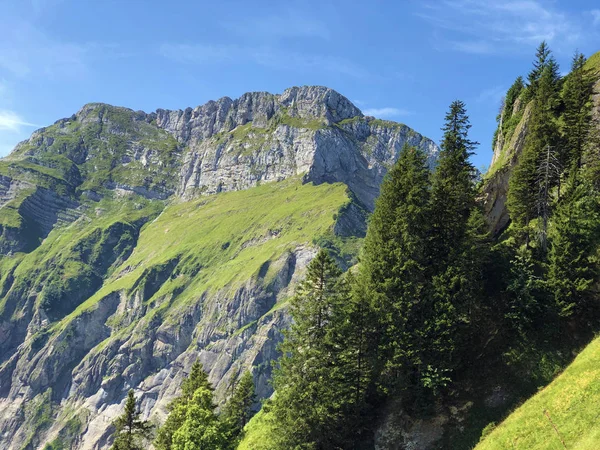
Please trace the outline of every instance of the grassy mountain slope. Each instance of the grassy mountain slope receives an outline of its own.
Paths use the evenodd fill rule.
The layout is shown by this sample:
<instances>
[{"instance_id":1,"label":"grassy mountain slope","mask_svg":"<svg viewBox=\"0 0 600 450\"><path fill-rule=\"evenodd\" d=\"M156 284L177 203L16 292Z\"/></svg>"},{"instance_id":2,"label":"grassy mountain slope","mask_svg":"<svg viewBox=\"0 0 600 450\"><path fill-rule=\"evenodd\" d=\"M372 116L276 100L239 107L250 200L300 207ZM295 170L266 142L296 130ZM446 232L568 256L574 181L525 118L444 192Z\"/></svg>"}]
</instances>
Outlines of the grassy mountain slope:
<instances>
[{"instance_id":1,"label":"grassy mountain slope","mask_svg":"<svg viewBox=\"0 0 600 450\"><path fill-rule=\"evenodd\" d=\"M600 339L597 338L581 353L570 366L550 384L516 410L477 446L476 450L488 450L516 448L532 450L539 449L555 449L592 450L597 449L600 438L600 425L598 421L598 405L600 401ZM565 442L566 448L560 441Z\"/></svg>"}]
</instances>

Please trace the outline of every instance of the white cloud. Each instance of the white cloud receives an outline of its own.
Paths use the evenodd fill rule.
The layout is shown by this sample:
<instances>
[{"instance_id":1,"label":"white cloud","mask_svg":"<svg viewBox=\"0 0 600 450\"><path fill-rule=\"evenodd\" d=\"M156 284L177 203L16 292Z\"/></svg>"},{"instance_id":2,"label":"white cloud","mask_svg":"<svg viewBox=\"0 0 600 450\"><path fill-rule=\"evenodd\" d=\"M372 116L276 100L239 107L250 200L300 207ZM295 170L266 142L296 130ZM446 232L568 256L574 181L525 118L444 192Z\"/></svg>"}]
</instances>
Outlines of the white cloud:
<instances>
[{"instance_id":1,"label":"white cloud","mask_svg":"<svg viewBox=\"0 0 600 450\"><path fill-rule=\"evenodd\" d=\"M557 3L546 0L443 0L426 3L416 15L431 23L436 29L450 32L445 43L446 47L463 52L481 54L507 52L533 45L537 45L544 39L559 49L563 47L569 53L583 38L583 25L577 18L557 9Z\"/></svg>"},{"instance_id":2,"label":"white cloud","mask_svg":"<svg viewBox=\"0 0 600 450\"><path fill-rule=\"evenodd\" d=\"M315 54L306 54L281 50L268 46L247 46L220 44L206 44L202 43L190 44L176 44L164 43L159 48L159 54L180 63L210 66L221 64L236 64L251 63L279 70L321 70L359 78L369 76L368 72L350 61L332 56Z\"/></svg>"},{"instance_id":3,"label":"white cloud","mask_svg":"<svg viewBox=\"0 0 600 450\"><path fill-rule=\"evenodd\" d=\"M502 98L506 94L506 89L502 86L496 86L491 88L483 90L475 99L477 103L488 103L499 104Z\"/></svg>"},{"instance_id":4,"label":"white cloud","mask_svg":"<svg viewBox=\"0 0 600 450\"><path fill-rule=\"evenodd\" d=\"M404 116L414 114L411 111L403 109L392 107L384 107L380 108L368 108L362 111L366 116L382 117L384 118L389 117L393 117Z\"/></svg>"},{"instance_id":5,"label":"white cloud","mask_svg":"<svg viewBox=\"0 0 600 450\"><path fill-rule=\"evenodd\" d=\"M12 111L6 110L0 110L0 131L19 132L22 127L37 127L37 125L28 122L16 113Z\"/></svg>"},{"instance_id":6,"label":"white cloud","mask_svg":"<svg viewBox=\"0 0 600 450\"><path fill-rule=\"evenodd\" d=\"M117 58L126 56L117 44L92 42L67 42L59 40L45 33L31 23L14 17L7 18L0 18L0 29L2 29L2 38L0 42L0 68L14 76L22 78L34 75L40 75L44 77L76 77L86 73L88 69L88 63L94 59L100 59ZM55 2L60 0L43 0L47 2Z\"/></svg>"},{"instance_id":7,"label":"white cloud","mask_svg":"<svg viewBox=\"0 0 600 450\"><path fill-rule=\"evenodd\" d=\"M591 11L591 14L593 19L593 23L595 26L600 25L600 9L595 9Z\"/></svg>"}]
</instances>

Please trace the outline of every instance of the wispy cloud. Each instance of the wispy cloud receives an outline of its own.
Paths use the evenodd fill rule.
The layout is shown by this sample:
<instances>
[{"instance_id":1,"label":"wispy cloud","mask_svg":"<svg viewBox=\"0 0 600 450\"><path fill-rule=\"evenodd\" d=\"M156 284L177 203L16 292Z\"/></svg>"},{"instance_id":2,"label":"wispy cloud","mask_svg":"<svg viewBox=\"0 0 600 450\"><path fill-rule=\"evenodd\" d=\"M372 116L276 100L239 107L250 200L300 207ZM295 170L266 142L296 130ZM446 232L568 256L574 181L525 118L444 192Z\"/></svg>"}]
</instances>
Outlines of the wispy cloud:
<instances>
[{"instance_id":1,"label":"wispy cloud","mask_svg":"<svg viewBox=\"0 0 600 450\"><path fill-rule=\"evenodd\" d=\"M583 26L576 17L571 17L567 12L557 9L557 3L543 0L440 0L442 1L425 3L416 14L420 17L429 22L437 29L446 32L446 47L463 52L481 54L504 52L522 48L524 44L536 45L543 40L553 43L555 47L565 46L569 53L583 37Z\"/></svg>"},{"instance_id":2,"label":"wispy cloud","mask_svg":"<svg viewBox=\"0 0 600 450\"><path fill-rule=\"evenodd\" d=\"M222 23L224 28L234 33L255 38L259 37L274 38L307 38L330 39L330 31L327 25L323 22L318 20L313 16L307 15L303 12L289 8L264 16L260 16L245 18L244 21Z\"/></svg>"},{"instance_id":3,"label":"wispy cloud","mask_svg":"<svg viewBox=\"0 0 600 450\"><path fill-rule=\"evenodd\" d=\"M486 103L499 104L502 98L505 94L506 90L503 86L496 86L484 90L476 97L475 101L478 103Z\"/></svg>"},{"instance_id":4,"label":"wispy cloud","mask_svg":"<svg viewBox=\"0 0 600 450\"><path fill-rule=\"evenodd\" d=\"M0 20L0 25L3 29L0 44L0 68L14 77L23 78L33 74L49 77L76 77L86 73L91 60L100 59L117 58L125 56L117 44L92 42L67 42L56 39L42 31L32 23L15 18L11 18L9 25Z\"/></svg>"},{"instance_id":5,"label":"wispy cloud","mask_svg":"<svg viewBox=\"0 0 600 450\"><path fill-rule=\"evenodd\" d=\"M589 12L592 14L593 25L598 26L596 25L600 25L600 9L595 9Z\"/></svg>"},{"instance_id":6,"label":"wispy cloud","mask_svg":"<svg viewBox=\"0 0 600 450\"><path fill-rule=\"evenodd\" d=\"M37 125L28 122L15 112L7 110L0 110L0 131L6 131L19 133L22 127L37 127Z\"/></svg>"},{"instance_id":7,"label":"wispy cloud","mask_svg":"<svg viewBox=\"0 0 600 450\"><path fill-rule=\"evenodd\" d=\"M327 55L307 54L280 50L269 46L251 46L206 44L202 43L190 44L176 44L164 43L159 48L159 52L162 56L180 63L210 66L221 64L236 64L251 63L278 70L321 70L359 78L368 76L368 72L359 66L345 59Z\"/></svg>"},{"instance_id":8,"label":"wispy cloud","mask_svg":"<svg viewBox=\"0 0 600 450\"><path fill-rule=\"evenodd\" d=\"M364 114L368 116L380 117L385 118L402 116L406 116L414 114L413 112L408 110L394 107L383 107L381 108L368 108L362 111Z\"/></svg>"}]
</instances>

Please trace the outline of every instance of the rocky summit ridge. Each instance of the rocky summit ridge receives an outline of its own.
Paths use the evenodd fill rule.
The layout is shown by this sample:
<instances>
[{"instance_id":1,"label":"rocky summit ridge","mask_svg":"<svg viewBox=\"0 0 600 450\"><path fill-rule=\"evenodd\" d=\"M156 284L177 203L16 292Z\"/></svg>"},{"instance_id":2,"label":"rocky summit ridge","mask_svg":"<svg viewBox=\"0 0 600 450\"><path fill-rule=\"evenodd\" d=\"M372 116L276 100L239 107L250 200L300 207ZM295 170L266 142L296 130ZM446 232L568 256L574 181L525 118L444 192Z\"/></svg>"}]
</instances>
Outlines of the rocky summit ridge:
<instances>
[{"instance_id":1,"label":"rocky summit ridge","mask_svg":"<svg viewBox=\"0 0 600 450\"><path fill-rule=\"evenodd\" d=\"M333 90L317 86L293 87L278 95L261 92L248 93L235 100L225 97L191 109L146 113L99 103L86 104L74 115L35 132L0 163L0 449L44 448L102 449L108 447L112 421L131 387L141 399L144 416L159 420L194 360L201 359L221 400L227 396L233 382L245 370L251 369L260 398L270 396L270 361L276 358L281 329L287 325L286 301L318 246L328 246L342 264L352 265L383 177L405 143L424 149L433 162L439 149L434 143L405 125L364 116L349 100Z\"/></svg>"}]
</instances>

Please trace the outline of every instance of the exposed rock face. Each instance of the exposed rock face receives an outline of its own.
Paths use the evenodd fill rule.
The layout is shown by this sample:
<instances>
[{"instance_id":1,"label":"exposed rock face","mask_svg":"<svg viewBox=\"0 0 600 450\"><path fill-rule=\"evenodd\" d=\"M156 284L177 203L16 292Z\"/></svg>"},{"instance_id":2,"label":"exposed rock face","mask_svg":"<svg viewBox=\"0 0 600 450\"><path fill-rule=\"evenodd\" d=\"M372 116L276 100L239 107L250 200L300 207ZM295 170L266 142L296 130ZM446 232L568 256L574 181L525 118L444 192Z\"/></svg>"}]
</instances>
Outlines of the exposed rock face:
<instances>
[{"instance_id":1,"label":"exposed rock face","mask_svg":"<svg viewBox=\"0 0 600 450\"><path fill-rule=\"evenodd\" d=\"M531 103L524 108L523 116L512 135L508 143L504 143L503 147L495 146L491 167L493 168L495 164L499 164L499 158L503 158L504 163L490 176L485 181L482 194L484 203L484 209L486 218L493 235L498 235L508 224L510 219L506 204L508 190L508 186L510 175L524 147L531 115ZM515 108L521 103L519 98L515 104Z\"/></svg>"},{"instance_id":2,"label":"exposed rock face","mask_svg":"<svg viewBox=\"0 0 600 450\"><path fill-rule=\"evenodd\" d=\"M314 184L345 183L351 192L349 203L339 196L331 199L338 209L330 228L341 238L365 235L367 214L373 207L381 180L405 143L422 148L433 162L438 150L434 143L406 126L365 116L339 93L323 87L288 88L283 94L249 93L236 100L226 98L182 111L159 110L150 114L99 104L86 105L75 115L36 132L0 163L0 250L6 270L0 273L0 449L42 448L48 442L63 442L66 448L100 450L110 445L111 422L120 411L128 389L134 387L146 418L161 419L194 360L201 359L221 402L228 396L231 384L244 369L252 368L259 398L270 396L271 361L277 356L277 345L289 320L282 303L291 293L315 253L315 236L304 236L291 219L241 244L235 254L255 251L264 263L256 273L214 289L195 288L210 263L193 261L195 253L171 255L159 264L145 266L145 261L128 263L142 249L139 239L142 226L154 223L161 213L203 195L240 190L291 178ZM275 242L283 232L299 234L292 249L259 254L265 243ZM132 287L119 287L119 281L142 271ZM218 247L224 252L237 237L233 235ZM167 292L167 284L182 284ZM12 257L12 252L32 252ZM208 200L197 200L201 209ZM186 302L178 297L184 291Z\"/></svg>"}]
</instances>

